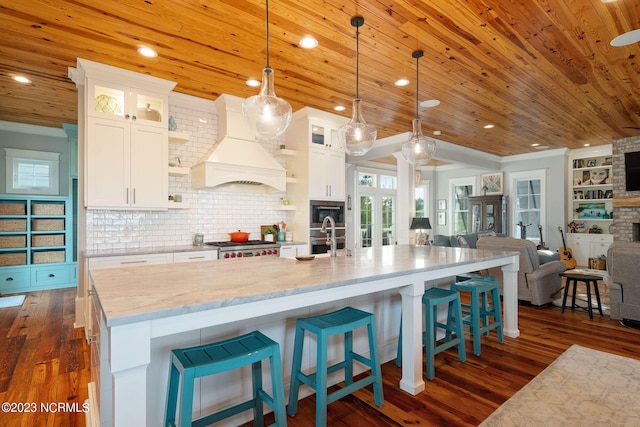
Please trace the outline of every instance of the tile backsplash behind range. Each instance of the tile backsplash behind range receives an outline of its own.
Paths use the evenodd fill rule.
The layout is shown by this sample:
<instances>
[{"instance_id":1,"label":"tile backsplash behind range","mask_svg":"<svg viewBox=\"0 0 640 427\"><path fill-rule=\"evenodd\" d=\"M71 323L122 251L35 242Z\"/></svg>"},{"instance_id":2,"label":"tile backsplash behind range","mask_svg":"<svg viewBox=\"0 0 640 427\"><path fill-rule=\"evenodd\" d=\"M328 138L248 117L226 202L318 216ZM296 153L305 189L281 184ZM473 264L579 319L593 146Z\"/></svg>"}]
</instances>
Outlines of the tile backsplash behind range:
<instances>
[{"instance_id":1,"label":"tile backsplash behind range","mask_svg":"<svg viewBox=\"0 0 640 427\"><path fill-rule=\"evenodd\" d=\"M285 212L272 210L286 193L250 193L213 189L191 190L191 176L169 176L169 195L181 194L183 204L188 204L189 209L172 209L163 212L133 211L92 210L87 212L87 250L131 249L154 246L168 246L191 245L194 233L203 233L206 241L220 241L229 240L228 232L240 230L252 233L250 239L259 239L260 224L271 224L286 219ZM189 142L185 144L169 143L169 162L176 162L180 158L181 166L189 168L202 159L217 139L217 116L212 102L211 109L203 110L171 105L168 110L175 120L178 132L187 133L190 137ZM270 152L274 151L281 141L275 141L264 147Z\"/></svg>"}]
</instances>

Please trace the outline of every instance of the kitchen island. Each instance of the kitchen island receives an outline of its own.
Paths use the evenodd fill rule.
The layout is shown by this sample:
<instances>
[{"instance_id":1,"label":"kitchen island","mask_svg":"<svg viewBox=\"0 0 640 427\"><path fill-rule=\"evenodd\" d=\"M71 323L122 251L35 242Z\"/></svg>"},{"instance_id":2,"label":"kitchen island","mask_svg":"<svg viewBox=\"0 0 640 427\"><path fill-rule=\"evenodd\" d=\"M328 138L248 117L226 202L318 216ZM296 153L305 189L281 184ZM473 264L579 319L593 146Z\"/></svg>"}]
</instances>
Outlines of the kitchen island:
<instances>
[{"instance_id":1,"label":"kitchen island","mask_svg":"<svg viewBox=\"0 0 640 427\"><path fill-rule=\"evenodd\" d=\"M403 324L403 356L401 389L415 395L426 387L422 376L422 315L421 298L425 288L432 286L433 280L502 265L504 276L503 298L505 335L517 338L517 283L518 253L441 247L419 247L402 245L353 250L353 256L317 257L311 262L285 258L236 259L91 271L96 320L99 325L92 344L92 364L98 364L95 388L90 390L92 424L107 426L161 426L165 402L170 348L189 346L258 328L280 343L284 358L285 385L288 377L287 359L293 344L286 329L291 329L297 317L329 309L338 302L343 305L359 304L363 296L376 296L366 302L376 314L380 340L390 349L396 341L400 314L378 313L376 306L400 293ZM194 410L194 416L209 412L213 407L234 402L212 402L208 391L216 389L204 378L199 385L203 391ZM226 399L247 387L229 382L222 394ZM391 360L388 353L382 360Z\"/></svg>"}]
</instances>

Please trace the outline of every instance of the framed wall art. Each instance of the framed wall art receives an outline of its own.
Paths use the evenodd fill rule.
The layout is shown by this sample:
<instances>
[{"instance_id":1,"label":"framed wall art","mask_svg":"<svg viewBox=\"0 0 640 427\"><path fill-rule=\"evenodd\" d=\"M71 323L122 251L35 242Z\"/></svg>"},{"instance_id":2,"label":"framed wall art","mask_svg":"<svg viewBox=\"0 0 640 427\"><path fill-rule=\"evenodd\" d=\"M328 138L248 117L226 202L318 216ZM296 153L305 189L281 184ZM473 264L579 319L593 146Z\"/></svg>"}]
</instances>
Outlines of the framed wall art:
<instances>
[{"instance_id":1,"label":"framed wall art","mask_svg":"<svg viewBox=\"0 0 640 427\"><path fill-rule=\"evenodd\" d=\"M504 189L503 184L503 172L496 173L486 174L481 175L481 187L483 195L499 195L503 194Z\"/></svg>"}]
</instances>

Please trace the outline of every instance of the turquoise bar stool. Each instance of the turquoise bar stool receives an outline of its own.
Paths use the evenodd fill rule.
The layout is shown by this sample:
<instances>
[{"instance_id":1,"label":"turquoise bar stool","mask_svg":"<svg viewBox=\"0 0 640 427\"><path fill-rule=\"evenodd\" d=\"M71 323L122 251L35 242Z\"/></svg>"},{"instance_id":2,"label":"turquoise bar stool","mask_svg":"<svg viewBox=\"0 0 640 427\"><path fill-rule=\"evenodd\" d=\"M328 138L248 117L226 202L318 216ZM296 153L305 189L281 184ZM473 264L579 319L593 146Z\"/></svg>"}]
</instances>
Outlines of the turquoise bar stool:
<instances>
[{"instance_id":1,"label":"turquoise bar stool","mask_svg":"<svg viewBox=\"0 0 640 427\"><path fill-rule=\"evenodd\" d=\"M435 355L447 349L458 346L458 357L460 362L466 362L466 352L464 338L461 305L459 293L450 290L438 288L430 288L423 294L422 301L425 306L425 321L427 330L427 334L425 346L426 360L426 375L429 380L433 380L435 376ZM448 307L446 323L439 323L437 317L437 309L440 304L447 304ZM436 332L437 328L445 329L445 339L441 344L437 344Z\"/></svg>"},{"instance_id":2,"label":"turquoise bar stool","mask_svg":"<svg viewBox=\"0 0 640 427\"><path fill-rule=\"evenodd\" d=\"M469 304L462 304L463 317L464 323L469 325L471 334L473 338L473 350L475 355L479 356L481 353L481 335L488 336L491 330L495 328L499 342L504 342L503 331L502 317L498 282L491 276L483 276L483 277L462 281L451 285L451 290L458 292L469 292ZM489 294L491 297L491 302L489 302Z\"/></svg>"},{"instance_id":3,"label":"turquoise bar stool","mask_svg":"<svg viewBox=\"0 0 640 427\"><path fill-rule=\"evenodd\" d=\"M299 386L304 383L316 391L316 427L326 426L327 420L327 405L369 384L373 384L374 402L379 407L383 405L383 393L381 369L378 352L375 319L374 315L351 307L347 307L337 311L312 317L297 319L294 343L294 351L288 409L288 414L294 416L297 412ZM311 374L304 374L301 370L304 336L306 331L317 335L317 351L316 372ZM327 366L328 338L338 334L344 334L344 342L345 360L331 366ZM368 333L370 360L353 352L353 331L366 325ZM345 387L327 395L327 374L345 369ZM371 368L371 375L354 382L353 373L353 364L355 360Z\"/></svg>"},{"instance_id":4,"label":"turquoise bar stool","mask_svg":"<svg viewBox=\"0 0 640 427\"><path fill-rule=\"evenodd\" d=\"M454 346L458 346L458 357L460 362L466 362L466 352L464 339L461 304L458 292L446 289L433 287L425 291L422 298L422 302L425 307L425 326L426 330L423 334L422 340L425 347L426 365L426 377L430 380L435 379L435 355ZM438 305L447 304L447 316L446 323L438 322L437 317ZM402 353L402 321L401 319L400 332L398 342L396 365L401 367ZM443 343L437 344L436 332L438 328L445 330L445 337Z\"/></svg>"},{"instance_id":5,"label":"turquoise bar stool","mask_svg":"<svg viewBox=\"0 0 640 427\"><path fill-rule=\"evenodd\" d=\"M184 349L175 349L171 351L171 358L165 427L176 427L176 406L179 397L180 403L179 425L183 427L190 426L206 426L250 409L254 411L254 425L262 427L264 423L263 416L263 402L273 409L275 417L274 426L283 427L287 425L285 409L285 400L279 347L277 343L257 330L244 335L223 341ZM252 364L253 399L223 410L192 421L194 379L239 368ZM262 389L262 360L269 358L272 385L272 397ZM180 376L183 383L180 396L179 391Z\"/></svg>"}]
</instances>

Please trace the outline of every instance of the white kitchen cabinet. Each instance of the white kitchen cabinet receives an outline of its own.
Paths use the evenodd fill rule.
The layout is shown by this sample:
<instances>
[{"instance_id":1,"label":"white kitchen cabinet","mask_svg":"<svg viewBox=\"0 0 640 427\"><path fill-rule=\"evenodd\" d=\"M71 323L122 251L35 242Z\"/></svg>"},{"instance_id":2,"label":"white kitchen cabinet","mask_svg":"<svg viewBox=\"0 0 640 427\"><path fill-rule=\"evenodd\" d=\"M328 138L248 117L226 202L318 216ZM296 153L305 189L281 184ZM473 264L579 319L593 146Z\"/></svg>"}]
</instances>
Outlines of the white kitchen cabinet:
<instances>
[{"instance_id":1,"label":"white kitchen cabinet","mask_svg":"<svg viewBox=\"0 0 640 427\"><path fill-rule=\"evenodd\" d=\"M287 230L293 232L297 241L310 241L310 200L339 201L346 201L346 166L344 149L338 140L337 131L342 124L346 123L348 119L334 114L306 107L293 113L292 120L286 134L286 150L295 150L295 155L287 160L287 176L296 179L287 188L287 198L291 205L295 206L295 211L287 212Z\"/></svg>"},{"instance_id":2,"label":"white kitchen cabinet","mask_svg":"<svg viewBox=\"0 0 640 427\"><path fill-rule=\"evenodd\" d=\"M344 200L346 188L345 185L345 153L311 147L309 155L309 171L310 175L309 186L309 195L311 199L318 200Z\"/></svg>"},{"instance_id":3,"label":"white kitchen cabinet","mask_svg":"<svg viewBox=\"0 0 640 427\"><path fill-rule=\"evenodd\" d=\"M606 255L609 246L613 241L613 235L609 234L568 233L565 237L567 247L571 249L572 256L576 259L578 266L584 267L588 267L588 259Z\"/></svg>"},{"instance_id":4,"label":"white kitchen cabinet","mask_svg":"<svg viewBox=\"0 0 640 427\"><path fill-rule=\"evenodd\" d=\"M78 87L83 100L80 104L78 121L83 132L79 137L80 167L82 171L84 190L84 205L89 209L152 210L167 210L168 190L168 95L175 86L174 82L101 64L83 59L78 59L76 68L69 70L70 76Z\"/></svg>"},{"instance_id":5,"label":"white kitchen cabinet","mask_svg":"<svg viewBox=\"0 0 640 427\"><path fill-rule=\"evenodd\" d=\"M288 257L290 258L298 256L305 256L309 255L309 248L307 244L282 244L280 248L280 257Z\"/></svg>"},{"instance_id":6,"label":"white kitchen cabinet","mask_svg":"<svg viewBox=\"0 0 640 427\"><path fill-rule=\"evenodd\" d=\"M181 252L177 252L173 254L173 263L193 262L214 260L218 259L218 250L210 250L208 251L197 251Z\"/></svg>"},{"instance_id":7,"label":"white kitchen cabinet","mask_svg":"<svg viewBox=\"0 0 640 427\"><path fill-rule=\"evenodd\" d=\"M85 204L86 208L167 209L168 181L168 168L167 159L168 147L167 130L162 128L126 123L114 120L90 117L88 121L88 140L86 146L86 185Z\"/></svg>"}]
</instances>

